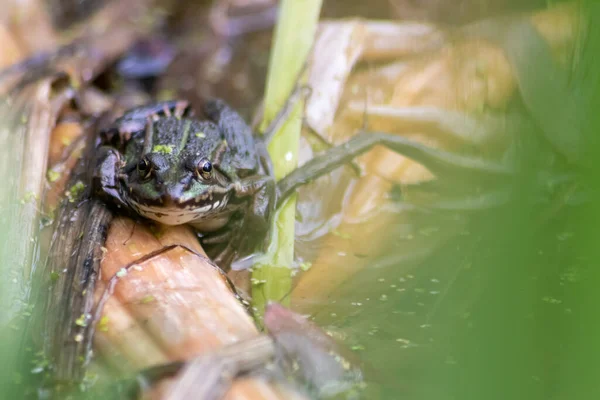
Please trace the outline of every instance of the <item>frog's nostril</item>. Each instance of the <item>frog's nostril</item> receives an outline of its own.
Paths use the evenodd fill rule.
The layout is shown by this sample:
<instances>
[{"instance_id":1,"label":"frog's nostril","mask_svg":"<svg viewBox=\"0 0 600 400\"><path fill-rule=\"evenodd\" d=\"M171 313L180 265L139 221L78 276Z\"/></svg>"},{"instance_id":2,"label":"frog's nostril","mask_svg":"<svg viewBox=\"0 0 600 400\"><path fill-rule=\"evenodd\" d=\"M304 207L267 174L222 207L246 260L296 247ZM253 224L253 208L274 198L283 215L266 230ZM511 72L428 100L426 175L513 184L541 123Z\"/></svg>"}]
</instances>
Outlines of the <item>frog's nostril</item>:
<instances>
[{"instance_id":1,"label":"frog's nostril","mask_svg":"<svg viewBox=\"0 0 600 400\"><path fill-rule=\"evenodd\" d=\"M185 191L182 185L165 185L163 189L161 190L162 194L162 202L165 207L175 207L179 206L182 201L182 196Z\"/></svg>"}]
</instances>

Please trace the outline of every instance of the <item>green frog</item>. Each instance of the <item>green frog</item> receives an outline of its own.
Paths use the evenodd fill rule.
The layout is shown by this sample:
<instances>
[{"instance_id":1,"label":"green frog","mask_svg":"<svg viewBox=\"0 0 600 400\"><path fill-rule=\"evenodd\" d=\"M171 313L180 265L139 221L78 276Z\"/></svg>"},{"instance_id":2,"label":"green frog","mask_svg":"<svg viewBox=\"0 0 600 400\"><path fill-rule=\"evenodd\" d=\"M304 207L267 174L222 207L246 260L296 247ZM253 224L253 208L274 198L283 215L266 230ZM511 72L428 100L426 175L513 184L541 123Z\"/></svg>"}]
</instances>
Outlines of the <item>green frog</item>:
<instances>
[{"instance_id":1,"label":"green frog","mask_svg":"<svg viewBox=\"0 0 600 400\"><path fill-rule=\"evenodd\" d=\"M262 251L267 243L271 216L277 207L300 186L317 178L346 163L379 143L423 164L435 174L460 181L474 177L485 179L509 176L511 171L504 166L464 157L427 147L397 135L374 132L361 132L346 143L329 149L276 183L263 136L255 135L240 115L221 99L208 101L204 108L205 119L196 118L187 101L166 101L129 110L101 133L93 177L93 187L97 195L119 209L165 225L189 224L196 229L207 252L216 264L227 271L233 260Z\"/></svg>"}]
</instances>

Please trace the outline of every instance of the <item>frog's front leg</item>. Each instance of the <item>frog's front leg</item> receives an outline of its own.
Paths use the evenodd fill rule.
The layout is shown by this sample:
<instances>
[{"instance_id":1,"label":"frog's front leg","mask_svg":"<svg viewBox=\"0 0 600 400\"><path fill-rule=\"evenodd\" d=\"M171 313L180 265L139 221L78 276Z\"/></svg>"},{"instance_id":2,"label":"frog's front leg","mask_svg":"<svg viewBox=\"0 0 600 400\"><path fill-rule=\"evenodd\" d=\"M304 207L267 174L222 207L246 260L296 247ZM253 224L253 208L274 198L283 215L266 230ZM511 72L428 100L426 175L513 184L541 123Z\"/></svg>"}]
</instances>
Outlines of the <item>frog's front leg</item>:
<instances>
[{"instance_id":1,"label":"frog's front leg","mask_svg":"<svg viewBox=\"0 0 600 400\"><path fill-rule=\"evenodd\" d=\"M111 147L103 146L98 149L92 174L92 187L93 193L106 202L113 204L120 208L127 209L127 205L121 195L119 176L125 163L121 158L120 152Z\"/></svg>"},{"instance_id":2,"label":"frog's front leg","mask_svg":"<svg viewBox=\"0 0 600 400\"><path fill-rule=\"evenodd\" d=\"M237 197L242 198L247 196L251 197L250 203L244 219L245 228L250 235L257 235L256 238L263 238L265 234L269 231L269 222L275 207L275 182L273 177L268 176L254 176L246 178L234 184L235 193Z\"/></svg>"},{"instance_id":3,"label":"frog's front leg","mask_svg":"<svg viewBox=\"0 0 600 400\"><path fill-rule=\"evenodd\" d=\"M203 235L200 240L204 250L213 262L225 271L229 270L232 263L239 251L240 238L243 233L243 227L244 223L243 219L236 216L236 218L232 218L224 228L218 231Z\"/></svg>"},{"instance_id":4,"label":"frog's front leg","mask_svg":"<svg viewBox=\"0 0 600 400\"><path fill-rule=\"evenodd\" d=\"M226 242L225 246L216 254L211 256L214 262L222 268L228 270L234 258L241 258L257 253L263 253L266 249L269 240L270 222L275 207L275 182L271 176L253 176L242 180L233 185L235 197L243 201L248 201L248 205L244 208L242 216L230 222L223 232L220 232L216 235L207 235L202 244L219 244Z\"/></svg>"}]
</instances>

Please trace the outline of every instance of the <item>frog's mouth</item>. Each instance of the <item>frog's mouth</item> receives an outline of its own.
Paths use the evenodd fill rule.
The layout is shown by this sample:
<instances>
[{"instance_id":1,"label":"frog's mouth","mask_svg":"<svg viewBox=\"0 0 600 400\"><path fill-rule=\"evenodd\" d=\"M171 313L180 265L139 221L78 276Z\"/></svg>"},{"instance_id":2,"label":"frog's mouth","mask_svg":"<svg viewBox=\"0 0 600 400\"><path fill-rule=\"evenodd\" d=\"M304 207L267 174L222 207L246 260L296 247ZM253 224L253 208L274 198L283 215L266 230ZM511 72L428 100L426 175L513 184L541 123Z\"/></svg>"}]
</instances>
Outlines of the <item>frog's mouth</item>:
<instances>
[{"instance_id":1,"label":"frog's mouth","mask_svg":"<svg viewBox=\"0 0 600 400\"><path fill-rule=\"evenodd\" d=\"M144 217L155 221L165 225L183 225L203 218L222 210L227 203L226 198L203 204L183 204L179 207L169 208L162 206L156 206L146 205L135 202L131 202L132 208L140 215Z\"/></svg>"}]
</instances>

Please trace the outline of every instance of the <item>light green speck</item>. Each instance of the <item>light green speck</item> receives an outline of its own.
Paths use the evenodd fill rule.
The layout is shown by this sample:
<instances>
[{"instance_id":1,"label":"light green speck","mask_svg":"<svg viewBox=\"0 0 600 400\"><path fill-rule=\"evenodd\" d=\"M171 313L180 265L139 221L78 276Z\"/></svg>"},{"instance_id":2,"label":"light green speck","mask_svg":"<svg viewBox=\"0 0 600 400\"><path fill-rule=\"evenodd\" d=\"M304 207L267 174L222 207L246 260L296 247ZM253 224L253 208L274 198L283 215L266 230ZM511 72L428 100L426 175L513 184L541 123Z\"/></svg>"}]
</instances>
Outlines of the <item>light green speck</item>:
<instances>
[{"instance_id":1,"label":"light green speck","mask_svg":"<svg viewBox=\"0 0 600 400\"><path fill-rule=\"evenodd\" d=\"M262 285L266 283L266 280L262 280L254 278L251 278L250 280L252 285L255 286L257 286Z\"/></svg>"},{"instance_id":2,"label":"light green speck","mask_svg":"<svg viewBox=\"0 0 600 400\"><path fill-rule=\"evenodd\" d=\"M60 172L53 170L49 170L47 173L47 178L49 182L55 182L59 179L61 175Z\"/></svg>"},{"instance_id":3,"label":"light green speck","mask_svg":"<svg viewBox=\"0 0 600 400\"><path fill-rule=\"evenodd\" d=\"M108 323L109 319L107 316L103 316L100 320L98 324L98 330L102 331L103 332L107 332L108 330Z\"/></svg>"},{"instance_id":4,"label":"light green speck","mask_svg":"<svg viewBox=\"0 0 600 400\"><path fill-rule=\"evenodd\" d=\"M169 100L175 97L175 92L172 90L170 90L164 89L160 91L157 96L157 99L161 101L164 100Z\"/></svg>"},{"instance_id":5,"label":"light green speck","mask_svg":"<svg viewBox=\"0 0 600 400\"><path fill-rule=\"evenodd\" d=\"M154 301L155 301L155 297L151 295L146 295L141 299L141 303L144 304L150 303Z\"/></svg>"},{"instance_id":6,"label":"light green speck","mask_svg":"<svg viewBox=\"0 0 600 400\"><path fill-rule=\"evenodd\" d=\"M300 264L300 269L303 271L307 271L312 267L312 263L308 262L304 262Z\"/></svg>"},{"instance_id":7,"label":"light green speck","mask_svg":"<svg viewBox=\"0 0 600 400\"><path fill-rule=\"evenodd\" d=\"M171 154L173 150L174 145L155 145L152 150L152 152L164 154Z\"/></svg>"},{"instance_id":8,"label":"light green speck","mask_svg":"<svg viewBox=\"0 0 600 400\"><path fill-rule=\"evenodd\" d=\"M70 202L74 202L82 193L84 191L85 187L84 183L80 181L78 181L72 186L67 190L66 195Z\"/></svg>"},{"instance_id":9,"label":"light green speck","mask_svg":"<svg viewBox=\"0 0 600 400\"><path fill-rule=\"evenodd\" d=\"M207 135L203 132L199 132L195 133L195 136L198 138L205 138L206 136Z\"/></svg>"},{"instance_id":10,"label":"light green speck","mask_svg":"<svg viewBox=\"0 0 600 400\"><path fill-rule=\"evenodd\" d=\"M542 302L543 301L550 304L561 304L562 302L561 300L554 298L550 296L546 296L542 298Z\"/></svg>"},{"instance_id":11,"label":"light green speck","mask_svg":"<svg viewBox=\"0 0 600 400\"><path fill-rule=\"evenodd\" d=\"M352 236L348 233L343 232L336 230L338 229L333 229L335 230L332 230L332 234L339 237L343 239L351 239Z\"/></svg>"},{"instance_id":12,"label":"light green speck","mask_svg":"<svg viewBox=\"0 0 600 400\"><path fill-rule=\"evenodd\" d=\"M25 204L27 203L34 202L37 198L36 194L33 192L27 192L24 196L22 200L21 199L21 204Z\"/></svg>"},{"instance_id":13,"label":"light green speck","mask_svg":"<svg viewBox=\"0 0 600 400\"><path fill-rule=\"evenodd\" d=\"M82 327L86 327L87 325L86 315L84 314L83 314L78 318L76 319L75 324L78 326Z\"/></svg>"}]
</instances>

